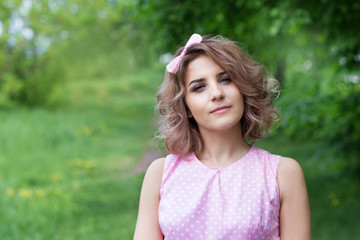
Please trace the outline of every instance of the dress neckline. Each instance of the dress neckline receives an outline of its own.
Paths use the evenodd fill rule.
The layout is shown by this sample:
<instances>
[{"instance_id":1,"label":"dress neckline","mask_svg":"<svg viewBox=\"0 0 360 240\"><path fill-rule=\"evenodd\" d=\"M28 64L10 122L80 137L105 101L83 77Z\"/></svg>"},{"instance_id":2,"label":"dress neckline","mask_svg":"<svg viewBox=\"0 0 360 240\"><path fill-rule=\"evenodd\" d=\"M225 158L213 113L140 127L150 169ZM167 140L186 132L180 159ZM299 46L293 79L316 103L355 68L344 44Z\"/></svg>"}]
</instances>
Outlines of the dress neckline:
<instances>
[{"instance_id":1,"label":"dress neckline","mask_svg":"<svg viewBox=\"0 0 360 240\"><path fill-rule=\"evenodd\" d=\"M256 148L253 146L251 146L247 153L239 159L232 163L223 167L215 168L217 167L210 167L206 165L198 159L196 155L193 152L191 155L191 159L194 159L198 164L204 168L209 169L207 170L220 171L233 167L235 165L236 165L248 156L251 151Z\"/></svg>"}]
</instances>

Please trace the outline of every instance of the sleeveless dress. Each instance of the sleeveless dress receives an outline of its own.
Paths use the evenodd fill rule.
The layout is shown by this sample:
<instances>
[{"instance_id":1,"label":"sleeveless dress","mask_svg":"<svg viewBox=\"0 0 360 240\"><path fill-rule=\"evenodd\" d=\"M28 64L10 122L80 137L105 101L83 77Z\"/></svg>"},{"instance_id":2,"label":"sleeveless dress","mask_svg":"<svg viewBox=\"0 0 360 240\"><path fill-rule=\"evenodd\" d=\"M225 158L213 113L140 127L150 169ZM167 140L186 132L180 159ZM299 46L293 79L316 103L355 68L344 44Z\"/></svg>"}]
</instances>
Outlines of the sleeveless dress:
<instances>
[{"instance_id":1,"label":"sleeveless dress","mask_svg":"<svg viewBox=\"0 0 360 240\"><path fill-rule=\"evenodd\" d=\"M176 239L182 240L217 239L280 239L279 230L279 214L280 208L279 193L277 183L277 169L282 157L252 146L247 154L239 160L224 168L210 168L200 162L194 154L190 154L186 158L182 159L175 155L171 154L166 157L160 192L159 215L159 223L165 240Z\"/></svg>"}]
</instances>

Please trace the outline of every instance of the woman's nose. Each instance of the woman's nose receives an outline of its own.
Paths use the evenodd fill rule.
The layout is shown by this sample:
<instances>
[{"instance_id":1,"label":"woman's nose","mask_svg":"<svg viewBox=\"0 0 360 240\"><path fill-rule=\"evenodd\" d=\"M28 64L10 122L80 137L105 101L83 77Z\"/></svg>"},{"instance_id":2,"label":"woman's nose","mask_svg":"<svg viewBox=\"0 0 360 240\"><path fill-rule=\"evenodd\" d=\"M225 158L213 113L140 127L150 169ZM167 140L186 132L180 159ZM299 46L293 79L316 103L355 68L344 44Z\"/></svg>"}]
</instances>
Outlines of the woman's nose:
<instances>
[{"instance_id":1,"label":"woman's nose","mask_svg":"<svg viewBox=\"0 0 360 240\"><path fill-rule=\"evenodd\" d=\"M220 86L216 85L211 87L211 100L214 101L215 101L223 99L224 96L223 91Z\"/></svg>"}]
</instances>

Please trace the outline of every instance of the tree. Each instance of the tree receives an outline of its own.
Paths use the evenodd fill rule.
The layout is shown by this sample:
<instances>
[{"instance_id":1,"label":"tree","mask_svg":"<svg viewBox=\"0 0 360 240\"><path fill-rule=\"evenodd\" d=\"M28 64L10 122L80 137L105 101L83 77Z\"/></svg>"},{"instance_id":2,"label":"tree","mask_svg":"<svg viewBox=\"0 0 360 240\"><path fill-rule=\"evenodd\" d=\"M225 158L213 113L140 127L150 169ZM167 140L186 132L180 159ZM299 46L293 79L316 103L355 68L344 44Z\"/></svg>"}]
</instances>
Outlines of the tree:
<instances>
[{"instance_id":1,"label":"tree","mask_svg":"<svg viewBox=\"0 0 360 240\"><path fill-rule=\"evenodd\" d=\"M158 53L173 51L194 32L202 34L219 34L240 41L245 49L249 51L258 60L270 66L276 77L280 78L284 91L279 103L281 106L283 119L282 123L284 131L288 135L299 139L320 142L324 152L335 152L335 156L341 160L337 162L339 168L356 174L360 174L360 162L357 158L360 154L358 147L360 143L360 128L358 122L360 114L359 108L360 84L360 31L354 29L356 23L360 22L360 4L357 0L321 1L308 1L292 0L278 1L274 0L234 1L193 1L156 0L152 1L140 1L138 6L140 18L148 28Z\"/></svg>"}]
</instances>

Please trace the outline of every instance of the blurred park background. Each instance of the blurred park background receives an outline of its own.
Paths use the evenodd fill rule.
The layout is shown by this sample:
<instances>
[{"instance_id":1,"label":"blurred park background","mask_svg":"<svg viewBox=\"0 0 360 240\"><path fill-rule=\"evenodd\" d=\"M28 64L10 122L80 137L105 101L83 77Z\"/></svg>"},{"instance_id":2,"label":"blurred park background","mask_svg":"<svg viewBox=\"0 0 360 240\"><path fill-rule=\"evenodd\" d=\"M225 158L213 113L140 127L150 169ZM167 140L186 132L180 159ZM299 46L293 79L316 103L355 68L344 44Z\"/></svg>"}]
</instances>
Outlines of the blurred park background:
<instances>
[{"instance_id":1,"label":"blurred park background","mask_svg":"<svg viewBox=\"0 0 360 240\"><path fill-rule=\"evenodd\" d=\"M303 167L308 187L311 208L313 239L360 239L360 48L360 2L356 0L321 0L317 1L299 0L222 0L195 1L155 0L1 0L0 6L0 240L37 239L85 240L97 239L132 239L137 214L138 200L143 174L132 171L146 153L154 151L156 144L150 141L156 130L154 107L156 91L163 78L165 64L171 54L188 39L192 33L222 35L236 41L258 61L267 66L282 85L282 93L276 103L282 118L280 126L273 129L268 139L255 144L274 153L295 158Z\"/></svg>"}]
</instances>

